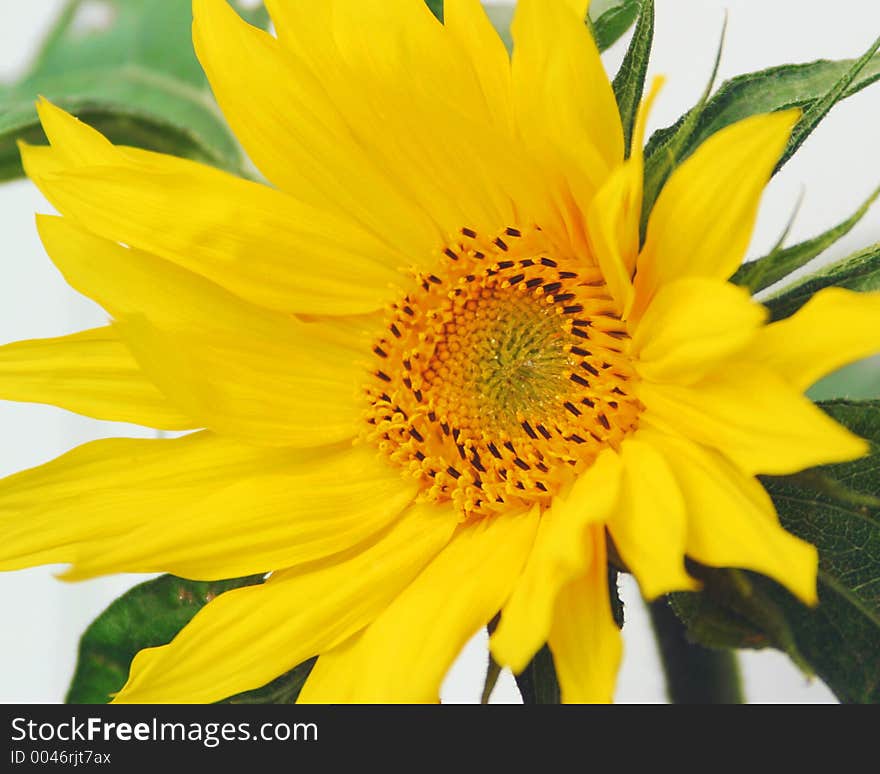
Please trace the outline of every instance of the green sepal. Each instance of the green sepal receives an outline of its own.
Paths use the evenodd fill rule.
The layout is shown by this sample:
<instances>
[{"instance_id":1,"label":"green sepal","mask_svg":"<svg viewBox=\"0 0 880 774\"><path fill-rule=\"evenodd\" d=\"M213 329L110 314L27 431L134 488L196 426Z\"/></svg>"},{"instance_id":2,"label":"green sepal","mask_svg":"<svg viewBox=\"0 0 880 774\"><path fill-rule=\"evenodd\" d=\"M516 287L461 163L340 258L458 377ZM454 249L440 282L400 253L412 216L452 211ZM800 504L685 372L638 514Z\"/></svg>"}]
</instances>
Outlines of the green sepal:
<instances>
[{"instance_id":1,"label":"green sepal","mask_svg":"<svg viewBox=\"0 0 880 774\"><path fill-rule=\"evenodd\" d=\"M854 462L820 467L791 476L762 478L785 528L818 547L820 559L818 581L820 604L815 609L805 606L772 580L745 571L703 569L703 591L671 595L674 607L688 626L690 637L702 644L737 648L774 647L784 651L806 670L821 677L842 703L880 703L880 563L880 476L880 401L837 400L819 404L834 419L871 443L870 454Z\"/></svg>"},{"instance_id":2,"label":"green sepal","mask_svg":"<svg viewBox=\"0 0 880 774\"><path fill-rule=\"evenodd\" d=\"M130 664L138 651L167 644L211 599L229 590L262 583L263 576L251 576L229 580L205 582L190 581L170 575L164 575L134 587L116 600L89 626L81 638L76 668L65 702L72 704L101 704L109 702L112 695L122 688L128 677Z\"/></svg>"},{"instance_id":3,"label":"green sepal","mask_svg":"<svg viewBox=\"0 0 880 774\"><path fill-rule=\"evenodd\" d=\"M655 8L653 0L644 0L641 9L632 40L619 70L612 84L621 117L625 143L626 155L629 156L633 130L644 89L645 80L653 41Z\"/></svg>"},{"instance_id":4,"label":"green sepal","mask_svg":"<svg viewBox=\"0 0 880 774\"><path fill-rule=\"evenodd\" d=\"M859 62L855 60L828 61L821 60L812 63L780 66L736 77L724 83L710 99L702 101L671 126L657 131L652 135L645 149L645 191L643 217L644 224L662 188L672 171L709 137L726 127L749 116L790 108L801 107L807 113L834 92L836 86L853 73ZM880 56L875 55L857 70L857 76L834 99L838 102L860 91L880 78Z\"/></svg>"},{"instance_id":5,"label":"green sepal","mask_svg":"<svg viewBox=\"0 0 880 774\"><path fill-rule=\"evenodd\" d=\"M600 51L604 51L610 47L630 29L638 17L644 0L593 0L589 8L588 22Z\"/></svg>"},{"instance_id":6,"label":"green sepal","mask_svg":"<svg viewBox=\"0 0 880 774\"><path fill-rule=\"evenodd\" d=\"M852 230L864 216L880 194L880 188L877 188L852 216L836 226L813 238L783 249L780 244L767 255L757 260L743 264L730 281L746 288L753 294L783 279L792 272L810 262Z\"/></svg>"},{"instance_id":7,"label":"green sepal","mask_svg":"<svg viewBox=\"0 0 880 774\"><path fill-rule=\"evenodd\" d=\"M762 301L769 309L771 321L776 321L790 316L803 306L818 291L831 286L837 286L857 291L880 291L880 242L841 260L831 264L800 280L786 286Z\"/></svg>"},{"instance_id":8,"label":"green sepal","mask_svg":"<svg viewBox=\"0 0 880 774\"><path fill-rule=\"evenodd\" d=\"M314 657L304 662L288 672L260 688L245 692L226 699L218 703L227 704L295 704L300 692L318 657Z\"/></svg>"}]
</instances>

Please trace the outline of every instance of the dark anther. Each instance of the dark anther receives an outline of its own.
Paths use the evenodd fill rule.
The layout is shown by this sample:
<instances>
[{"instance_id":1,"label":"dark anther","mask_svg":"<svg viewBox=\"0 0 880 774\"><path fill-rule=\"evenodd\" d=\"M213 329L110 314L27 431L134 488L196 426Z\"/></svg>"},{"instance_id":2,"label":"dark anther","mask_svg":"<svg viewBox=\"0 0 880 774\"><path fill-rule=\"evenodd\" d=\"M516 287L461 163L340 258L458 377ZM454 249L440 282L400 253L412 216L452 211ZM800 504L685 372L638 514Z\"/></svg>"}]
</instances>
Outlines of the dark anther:
<instances>
[{"instance_id":1,"label":"dark anther","mask_svg":"<svg viewBox=\"0 0 880 774\"><path fill-rule=\"evenodd\" d=\"M518 467L523 470L530 470L531 468L525 461L518 457L514 458L514 463Z\"/></svg>"},{"instance_id":2,"label":"dark anther","mask_svg":"<svg viewBox=\"0 0 880 774\"><path fill-rule=\"evenodd\" d=\"M558 276L562 279L573 279L577 277L577 273L569 271L559 271Z\"/></svg>"},{"instance_id":3,"label":"dark anther","mask_svg":"<svg viewBox=\"0 0 880 774\"><path fill-rule=\"evenodd\" d=\"M474 256L476 258L480 260L481 260L486 257L484 253L479 251L475 251Z\"/></svg>"},{"instance_id":4,"label":"dark anther","mask_svg":"<svg viewBox=\"0 0 880 774\"><path fill-rule=\"evenodd\" d=\"M595 405L594 401L589 398L581 398L581 403L590 407L594 409Z\"/></svg>"},{"instance_id":5,"label":"dark anther","mask_svg":"<svg viewBox=\"0 0 880 774\"><path fill-rule=\"evenodd\" d=\"M582 437L576 434L571 435L568 439L575 442L575 443L582 444L586 442Z\"/></svg>"},{"instance_id":6,"label":"dark anther","mask_svg":"<svg viewBox=\"0 0 880 774\"><path fill-rule=\"evenodd\" d=\"M452 432L453 439L457 442L459 438L460 434L460 429L458 428L454 428Z\"/></svg>"},{"instance_id":7,"label":"dark anther","mask_svg":"<svg viewBox=\"0 0 880 774\"><path fill-rule=\"evenodd\" d=\"M431 422L436 422L437 418L436 414L433 410L428 413L428 417Z\"/></svg>"},{"instance_id":8,"label":"dark anther","mask_svg":"<svg viewBox=\"0 0 880 774\"><path fill-rule=\"evenodd\" d=\"M500 261L497 265L499 269L507 269L512 267L515 265L514 261L506 260Z\"/></svg>"},{"instance_id":9,"label":"dark anther","mask_svg":"<svg viewBox=\"0 0 880 774\"><path fill-rule=\"evenodd\" d=\"M538 436L526 420L520 424L521 425L529 437L534 440L538 440Z\"/></svg>"},{"instance_id":10,"label":"dark anther","mask_svg":"<svg viewBox=\"0 0 880 774\"><path fill-rule=\"evenodd\" d=\"M408 358L402 359L402 363L405 369L409 371L412 367L411 362Z\"/></svg>"},{"instance_id":11,"label":"dark anther","mask_svg":"<svg viewBox=\"0 0 880 774\"><path fill-rule=\"evenodd\" d=\"M581 363L581 367L588 372L594 376L598 376L600 375L598 370L585 361Z\"/></svg>"},{"instance_id":12,"label":"dark anther","mask_svg":"<svg viewBox=\"0 0 880 774\"><path fill-rule=\"evenodd\" d=\"M535 465L536 468L545 473L549 472L549 468L542 462L540 462Z\"/></svg>"},{"instance_id":13,"label":"dark anther","mask_svg":"<svg viewBox=\"0 0 880 774\"><path fill-rule=\"evenodd\" d=\"M558 294L554 296L554 302L559 303L563 303L571 300L575 298L575 293L565 293L563 294Z\"/></svg>"},{"instance_id":14,"label":"dark anther","mask_svg":"<svg viewBox=\"0 0 880 774\"><path fill-rule=\"evenodd\" d=\"M583 339L589 339L589 335L585 332L578 328L572 328L571 334L577 337Z\"/></svg>"},{"instance_id":15,"label":"dark anther","mask_svg":"<svg viewBox=\"0 0 880 774\"><path fill-rule=\"evenodd\" d=\"M466 281L471 282L472 282L476 279L475 275L471 274L470 274L466 276Z\"/></svg>"},{"instance_id":16,"label":"dark anther","mask_svg":"<svg viewBox=\"0 0 880 774\"><path fill-rule=\"evenodd\" d=\"M578 304L579 305L574 305L568 306L563 308L563 312L566 314L573 314L578 313L583 311L583 306Z\"/></svg>"},{"instance_id":17,"label":"dark anther","mask_svg":"<svg viewBox=\"0 0 880 774\"><path fill-rule=\"evenodd\" d=\"M537 424L536 427L543 437L548 440L553 436L542 424Z\"/></svg>"},{"instance_id":18,"label":"dark anther","mask_svg":"<svg viewBox=\"0 0 880 774\"><path fill-rule=\"evenodd\" d=\"M582 412L575 406L570 402L565 402L563 405L567 410L575 416L580 416Z\"/></svg>"},{"instance_id":19,"label":"dark anther","mask_svg":"<svg viewBox=\"0 0 880 774\"><path fill-rule=\"evenodd\" d=\"M589 381L588 381L577 374L572 374L570 377L571 381L573 381L585 387L589 387L590 385Z\"/></svg>"},{"instance_id":20,"label":"dark anther","mask_svg":"<svg viewBox=\"0 0 880 774\"><path fill-rule=\"evenodd\" d=\"M623 331L606 331L607 335L611 336L611 337L619 340L629 338L627 332Z\"/></svg>"},{"instance_id":21,"label":"dark anther","mask_svg":"<svg viewBox=\"0 0 880 774\"><path fill-rule=\"evenodd\" d=\"M516 453L515 447L513 446L512 442L508 441L507 441L503 443L504 447L508 449L511 453Z\"/></svg>"},{"instance_id":22,"label":"dark anther","mask_svg":"<svg viewBox=\"0 0 880 774\"><path fill-rule=\"evenodd\" d=\"M455 261L459 260L458 259L458 256L454 251L449 248L445 248L444 252L449 258Z\"/></svg>"},{"instance_id":23,"label":"dark anther","mask_svg":"<svg viewBox=\"0 0 880 774\"><path fill-rule=\"evenodd\" d=\"M545 285L544 290L548 295L557 292L561 287L562 282L553 282Z\"/></svg>"},{"instance_id":24,"label":"dark anther","mask_svg":"<svg viewBox=\"0 0 880 774\"><path fill-rule=\"evenodd\" d=\"M403 310L408 316L414 316L414 310L409 306L405 306L404 305Z\"/></svg>"},{"instance_id":25,"label":"dark anther","mask_svg":"<svg viewBox=\"0 0 880 774\"><path fill-rule=\"evenodd\" d=\"M520 273L508 279L508 283L512 286L518 283L524 279L524 274Z\"/></svg>"},{"instance_id":26,"label":"dark anther","mask_svg":"<svg viewBox=\"0 0 880 774\"><path fill-rule=\"evenodd\" d=\"M409 433L412 438L421 443L425 442L424 441L424 437L419 433L419 431L414 428L410 428Z\"/></svg>"},{"instance_id":27,"label":"dark anther","mask_svg":"<svg viewBox=\"0 0 880 774\"><path fill-rule=\"evenodd\" d=\"M505 232L509 236L518 238L522 236L521 231L515 228L508 227Z\"/></svg>"},{"instance_id":28,"label":"dark anther","mask_svg":"<svg viewBox=\"0 0 880 774\"><path fill-rule=\"evenodd\" d=\"M530 259L523 259L521 260L520 261L520 266L525 268L528 267L534 266L535 264L534 260Z\"/></svg>"},{"instance_id":29,"label":"dark anther","mask_svg":"<svg viewBox=\"0 0 880 774\"><path fill-rule=\"evenodd\" d=\"M535 288L543 283L543 278L538 277L531 279L526 282L526 287L530 288Z\"/></svg>"},{"instance_id":30,"label":"dark anther","mask_svg":"<svg viewBox=\"0 0 880 774\"><path fill-rule=\"evenodd\" d=\"M456 444L457 449L460 457L462 460L466 460L465 447L461 444Z\"/></svg>"},{"instance_id":31,"label":"dark anther","mask_svg":"<svg viewBox=\"0 0 880 774\"><path fill-rule=\"evenodd\" d=\"M477 233L475 231L469 228L462 228L461 233L465 236L472 239L477 237Z\"/></svg>"},{"instance_id":32,"label":"dark anther","mask_svg":"<svg viewBox=\"0 0 880 774\"><path fill-rule=\"evenodd\" d=\"M554 268L558 266L557 262L551 259L545 257L541 257L540 261L542 265Z\"/></svg>"},{"instance_id":33,"label":"dark anther","mask_svg":"<svg viewBox=\"0 0 880 774\"><path fill-rule=\"evenodd\" d=\"M442 280L434 275L433 274L428 276L429 281L435 284L442 284Z\"/></svg>"},{"instance_id":34,"label":"dark anther","mask_svg":"<svg viewBox=\"0 0 880 774\"><path fill-rule=\"evenodd\" d=\"M392 333L396 338L400 338L401 334L399 330L396 326L395 324L391 324L390 329Z\"/></svg>"},{"instance_id":35,"label":"dark anther","mask_svg":"<svg viewBox=\"0 0 880 774\"><path fill-rule=\"evenodd\" d=\"M452 477L456 479L460 478L461 474L461 473L451 466L447 467L447 471Z\"/></svg>"},{"instance_id":36,"label":"dark anther","mask_svg":"<svg viewBox=\"0 0 880 774\"><path fill-rule=\"evenodd\" d=\"M541 481L535 483L535 486L540 490L546 492L547 488Z\"/></svg>"},{"instance_id":37,"label":"dark anther","mask_svg":"<svg viewBox=\"0 0 880 774\"><path fill-rule=\"evenodd\" d=\"M604 414L600 413L597 416L600 423L606 430L610 430L610 422Z\"/></svg>"},{"instance_id":38,"label":"dark anther","mask_svg":"<svg viewBox=\"0 0 880 774\"><path fill-rule=\"evenodd\" d=\"M474 468L481 472L485 473L486 470L482 463L480 458L476 451L474 451L473 456L471 462Z\"/></svg>"},{"instance_id":39,"label":"dark anther","mask_svg":"<svg viewBox=\"0 0 880 774\"><path fill-rule=\"evenodd\" d=\"M418 461L422 461L425 459L425 455L422 451L418 450L417 450L415 454L416 459L420 460Z\"/></svg>"},{"instance_id":40,"label":"dark anther","mask_svg":"<svg viewBox=\"0 0 880 774\"><path fill-rule=\"evenodd\" d=\"M494 443L491 442L487 444L487 447L493 456L498 459L502 459L502 456L500 452L497 448Z\"/></svg>"},{"instance_id":41,"label":"dark anther","mask_svg":"<svg viewBox=\"0 0 880 774\"><path fill-rule=\"evenodd\" d=\"M592 323L588 320L576 319L571 322L573 327L590 327Z\"/></svg>"},{"instance_id":42,"label":"dark anther","mask_svg":"<svg viewBox=\"0 0 880 774\"><path fill-rule=\"evenodd\" d=\"M521 481L517 481L516 486L518 489L523 490L525 489L525 486L523 482Z\"/></svg>"},{"instance_id":43,"label":"dark anther","mask_svg":"<svg viewBox=\"0 0 880 774\"><path fill-rule=\"evenodd\" d=\"M376 376L382 380L386 382L391 382L391 377L380 370L376 372Z\"/></svg>"},{"instance_id":44,"label":"dark anther","mask_svg":"<svg viewBox=\"0 0 880 774\"><path fill-rule=\"evenodd\" d=\"M410 377L406 376L407 377L403 377L402 382L407 388L408 389L412 389L412 381Z\"/></svg>"},{"instance_id":45,"label":"dark anther","mask_svg":"<svg viewBox=\"0 0 880 774\"><path fill-rule=\"evenodd\" d=\"M381 357L385 358L387 357L387 353L378 346L376 346L373 351L378 355Z\"/></svg>"},{"instance_id":46,"label":"dark anther","mask_svg":"<svg viewBox=\"0 0 880 774\"><path fill-rule=\"evenodd\" d=\"M449 430L449 426L446 422L442 422L441 425L441 429L443 430L444 434L448 436L450 432Z\"/></svg>"},{"instance_id":47,"label":"dark anther","mask_svg":"<svg viewBox=\"0 0 880 774\"><path fill-rule=\"evenodd\" d=\"M579 347L573 346L570 350L572 354L581 357L587 357L591 355L590 351L583 349Z\"/></svg>"},{"instance_id":48,"label":"dark anther","mask_svg":"<svg viewBox=\"0 0 880 774\"><path fill-rule=\"evenodd\" d=\"M495 245L499 247L502 251L506 251L508 250L508 246L499 236L494 242Z\"/></svg>"},{"instance_id":49,"label":"dark anther","mask_svg":"<svg viewBox=\"0 0 880 774\"><path fill-rule=\"evenodd\" d=\"M388 393L382 393L379 397L380 400L389 403L391 402L391 398L386 394Z\"/></svg>"},{"instance_id":50,"label":"dark anther","mask_svg":"<svg viewBox=\"0 0 880 774\"><path fill-rule=\"evenodd\" d=\"M417 402L422 402L423 396L421 391L419 390L414 390L413 392L415 399L416 397Z\"/></svg>"}]
</instances>

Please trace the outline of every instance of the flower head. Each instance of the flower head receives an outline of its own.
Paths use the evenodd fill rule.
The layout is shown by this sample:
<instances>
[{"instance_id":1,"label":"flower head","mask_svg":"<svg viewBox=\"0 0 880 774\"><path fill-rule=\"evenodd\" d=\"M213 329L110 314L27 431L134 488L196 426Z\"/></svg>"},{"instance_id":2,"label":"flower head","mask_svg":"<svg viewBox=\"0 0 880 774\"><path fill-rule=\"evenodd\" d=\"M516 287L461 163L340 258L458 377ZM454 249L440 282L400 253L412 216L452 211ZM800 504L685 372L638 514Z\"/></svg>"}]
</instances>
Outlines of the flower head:
<instances>
[{"instance_id":1,"label":"flower head","mask_svg":"<svg viewBox=\"0 0 880 774\"><path fill-rule=\"evenodd\" d=\"M68 561L70 579L122 571L165 571L200 580L271 572L266 584L226 592L206 606L169 645L140 652L117 702L213 701L261 685L314 655L320 656L300 698L305 701L434 701L449 666L467 639L501 611L490 645L498 662L519 671L546 641L553 653L565 701L610 701L622 646L608 600L606 543L609 539L647 598L697 587L685 568L685 555L706 565L744 567L772 576L809 604L816 602L816 551L781 528L757 473L783 474L863 455L867 446L803 397L804 388L837 366L878 350L879 299L836 289L821 292L794 317L767 326L764 308L727 281L744 257L761 194L798 118L796 110L749 118L712 136L672 175L655 204L641 245L643 106L628 159L615 98L584 19L586 0L519 0L512 61L476 0L446 0L444 25L420 1L268 0L278 38L245 25L222 0L195 0L194 41L220 106L268 184L246 181L192 162L117 146L46 101L38 107L51 147L21 147L27 172L62 215L37 220L46 249L72 286L99 302L113 318L109 326L56 340L18 343L0 350L0 362L21 376L3 382L4 397L50 402L88 415L168 429L203 429L175 440L100 440L3 482L1 569Z\"/></svg>"}]
</instances>

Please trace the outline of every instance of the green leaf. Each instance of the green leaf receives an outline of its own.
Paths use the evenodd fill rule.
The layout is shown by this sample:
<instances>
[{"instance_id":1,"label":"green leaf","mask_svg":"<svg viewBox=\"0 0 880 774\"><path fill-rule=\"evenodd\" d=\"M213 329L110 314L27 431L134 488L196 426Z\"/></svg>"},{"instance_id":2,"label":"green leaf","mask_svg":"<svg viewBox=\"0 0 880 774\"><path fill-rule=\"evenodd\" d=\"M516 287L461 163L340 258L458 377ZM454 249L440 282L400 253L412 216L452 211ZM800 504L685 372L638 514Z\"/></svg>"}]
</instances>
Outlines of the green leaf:
<instances>
[{"instance_id":1,"label":"green leaf","mask_svg":"<svg viewBox=\"0 0 880 774\"><path fill-rule=\"evenodd\" d=\"M262 576L251 576L232 580L209 582L195 582L165 574L157 579L140 584L113 602L88 628L81 639L76 670L66 698L68 704L100 704L109 702L111 695L122 688L127 678L131 661L140 649L167 644L207 602L225 591L262 582Z\"/></svg>"},{"instance_id":2,"label":"green leaf","mask_svg":"<svg viewBox=\"0 0 880 774\"><path fill-rule=\"evenodd\" d=\"M613 87L621 117L624 134L626 151L629 156L633 129L644 89L644 85L651 51L654 31L654 0L644 0L632 40L619 70L613 82Z\"/></svg>"},{"instance_id":3,"label":"green leaf","mask_svg":"<svg viewBox=\"0 0 880 774\"><path fill-rule=\"evenodd\" d=\"M790 159L803 143L835 105L842 99L855 80L871 61L880 46L879 36L864 55L852 65L826 93L807 108L794 128L784 152L774 171L778 172L786 162Z\"/></svg>"},{"instance_id":4,"label":"green leaf","mask_svg":"<svg viewBox=\"0 0 880 774\"><path fill-rule=\"evenodd\" d=\"M816 237L784 249L776 248L760 259L743 264L730 281L736 284L745 287L753 294L768 287L815 258L852 230L863 217L880 194L879 187L871 195L851 217Z\"/></svg>"},{"instance_id":5,"label":"green leaf","mask_svg":"<svg viewBox=\"0 0 880 774\"><path fill-rule=\"evenodd\" d=\"M441 23L444 19L444 0L424 0L432 12Z\"/></svg>"},{"instance_id":6,"label":"green leaf","mask_svg":"<svg viewBox=\"0 0 880 774\"><path fill-rule=\"evenodd\" d=\"M69 0L27 75L0 91L0 180L22 175L16 139L43 144L46 139L39 125L34 104L38 96L44 96L107 134L114 143L135 145L191 158L234 171L240 171L243 157L208 88L207 82L193 51L191 39L191 3L174 0ZM259 10L245 15L252 21L267 23L266 12Z\"/></svg>"},{"instance_id":7,"label":"green leaf","mask_svg":"<svg viewBox=\"0 0 880 774\"><path fill-rule=\"evenodd\" d=\"M306 661L263 687L234 696L224 700L221 704L294 704L318 657L316 657Z\"/></svg>"},{"instance_id":8,"label":"green leaf","mask_svg":"<svg viewBox=\"0 0 880 774\"><path fill-rule=\"evenodd\" d=\"M880 703L880 561L880 400L859 402L840 400L819 404L831 417L871 443L870 455L853 462L816 468L793 476L764 478L764 485L772 497L784 528L817 546L820 558L818 581L820 604L814 610L803 605L776 583L755 574L725 570L711 571L702 593L674 595L674 605L688 625L690 635L699 642L730 647L779 647L821 677L842 703ZM746 579L748 585L739 589L728 580L732 572Z\"/></svg>"},{"instance_id":9,"label":"green leaf","mask_svg":"<svg viewBox=\"0 0 880 774\"><path fill-rule=\"evenodd\" d=\"M853 69L857 60L830 61L822 60L813 63L781 66L739 76L724 83L711 99L688 112L673 125L655 132L646 146L645 199L644 211L647 216L671 171L684 160L706 139L727 126L752 115L799 107L807 111L822 101ZM841 93L837 101L855 94L880 78L880 56L875 55L867 62L853 81Z\"/></svg>"},{"instance_id":10,"label":"green leaf","mask_svg":"<svg viewBox=\"0 0 880 774\"><path fill-rule=\"evenodd\" d=\"M643 0L593 0L590 7L589 20L599 51L604 51L612 45L629 30L638 17Z\"/></svg>"},{"instance_id":11,"label":"green leaf","mask_svg":"<svg viewBox=\"0 0 880 774\"><path fill-rule=\"evenodd\" d=\"M769 308L771 320L776 321L787 317L794 313L802 306L817 292L826 287L837 286L859 291L873 291L880 290L880 242L842 260L825 267L806 277L781 289L762 302Z\"/></svg>"},{"instance_id":12,"label":"green leaf","mask_svg":"<svg viewBox=\"0 0 880 774\"><path fill-rule=\"evenodd\" d=\"M546 644L534 657L527 667L515 678L524 704L561 704L560 692L552 655Z\"/></svg>"}]
</instances>

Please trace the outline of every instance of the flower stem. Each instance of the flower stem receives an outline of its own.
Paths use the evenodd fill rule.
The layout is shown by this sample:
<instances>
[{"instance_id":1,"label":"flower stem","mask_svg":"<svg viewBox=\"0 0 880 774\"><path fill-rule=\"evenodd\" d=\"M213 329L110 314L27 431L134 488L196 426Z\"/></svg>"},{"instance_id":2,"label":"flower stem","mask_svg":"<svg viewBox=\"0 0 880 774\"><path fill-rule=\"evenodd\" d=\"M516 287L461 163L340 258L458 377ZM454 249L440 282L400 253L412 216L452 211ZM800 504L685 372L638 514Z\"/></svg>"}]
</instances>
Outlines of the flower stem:
<instances>
[{"instance_id":1,"label":"flower stem","mask_svg":"<svg viewBox=\"0 0 880 774\"><path fill-rule=\"evenodd\" d=\"M650 615L665 674L669 701L674 704L743 704L744 700L741 687L739 670L735 655L732 651L709 649L688 641L684 626L674 613L666 599L662 598L649 604Z\"/></svg>"}]
</instances>

